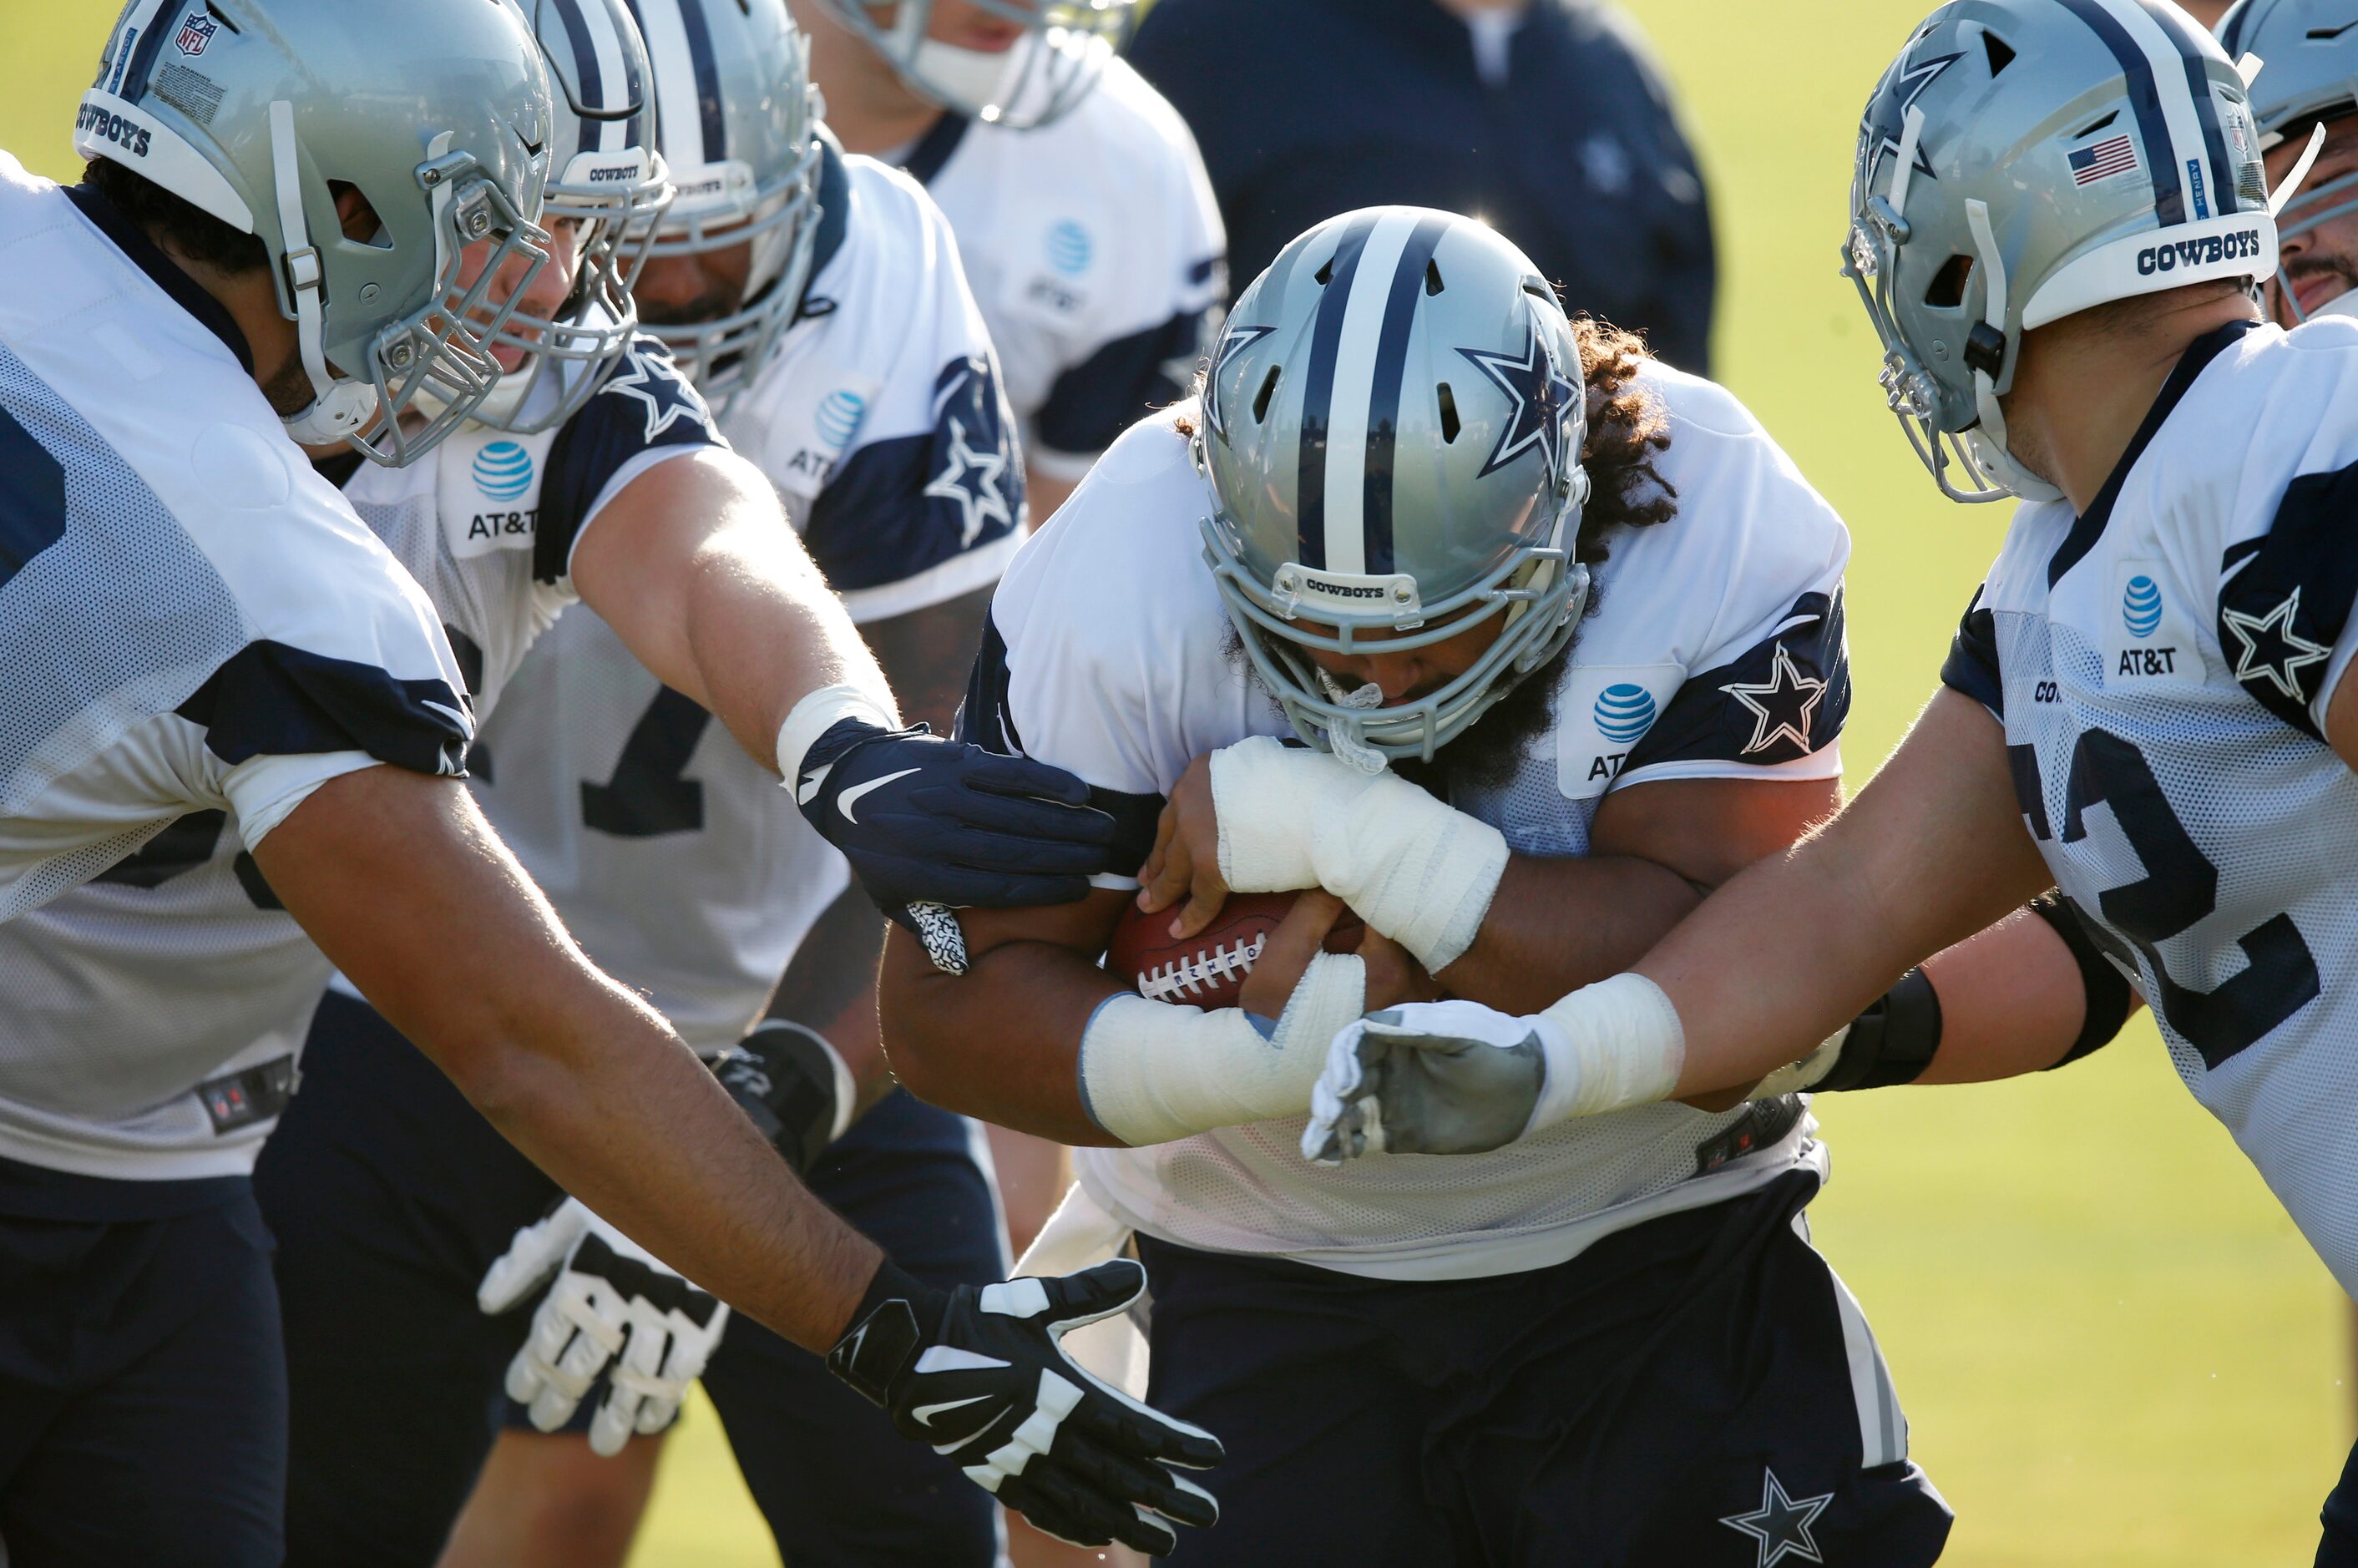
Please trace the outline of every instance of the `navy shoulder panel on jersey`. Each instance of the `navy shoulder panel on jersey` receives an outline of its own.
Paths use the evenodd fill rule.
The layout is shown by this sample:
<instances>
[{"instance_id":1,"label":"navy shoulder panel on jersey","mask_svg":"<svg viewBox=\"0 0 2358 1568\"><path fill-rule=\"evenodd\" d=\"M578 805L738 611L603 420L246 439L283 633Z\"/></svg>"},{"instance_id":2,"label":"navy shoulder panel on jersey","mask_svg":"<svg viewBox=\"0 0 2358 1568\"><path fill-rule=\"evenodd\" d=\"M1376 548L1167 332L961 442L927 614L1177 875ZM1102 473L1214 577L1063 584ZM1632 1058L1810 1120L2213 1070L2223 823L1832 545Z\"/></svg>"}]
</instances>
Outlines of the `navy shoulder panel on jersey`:
<instances>
[{"instance_id":1,"label":"navy shoulder panel on jersey","mask_svg":"<svg viewBox=\"0 0 2358 1568\"><path fill-rule=\"evenodd\" d=\"M875 440L846 455L811 505L804 543L833 588L841 592L894 583L1009 534L1023 514L1024 475L1003 399L990 360L960 357L944 365L935 383L933 428L925 433Z\"/></svg>"},{"instance_id":2,"label":"navy shoulder panel on jersey","mask_svg":"<svg viewBox=\"0 0 2358 1568\"><path fill-rule=\"evenodd\" d=\"M326 656L270 640L251 643L222 665L177 709L179 716L206 729L207 748L233 765L258 755L305 754L358 750L393 765L425 773L464 776L463 759L474 730L469 701L438 678L401 679L371 664Z\"/></svg>"},{"instance_id":3,"label":"navy shoulder panel on jersey","mask_svg":"<svg viewBox=\"0 0 2358 1568\"><path fill-rule=\"evenodd\" d=\"M2004 699L1996 643L1994 617L1982 604L1983 591L1978 587L1962 620L1941 671L1941 682L1982 705L1994 717L2003 719Z\"/></svg>"},{"instance_id":4,"label":"navy shoulder panel on jersey","mask_svg":"<svg viewBox=\"0 0 2358 1568\"><path fill-rule=\"evenodd\" d=\"M67 524L65 467L5 407L0 407L0 474L7 475L5 485L0 485L0 585L5 585L34 558L64 537Z\"/></svg>"},{"instance_id":5,"label":"navy shoulder panel on jersey","mask_svg":"<svg viewBox=\"0 0 2358 1568\"><path fill-rule=\"evenodd\" d=\"M2349 524L2358 503L2358 464L2339 470L2299 476L2287 487L2267 535L2230 546L2223 554L2217 614L2218 639L2236 680L2255 699L2294 728L2322 739L2309 713L2358 594L2358 548L2353 546Z\"/></svg>"},{"instance_id":6,"label":"navy shoulder panel on jersey","mask_svg":"<svg viewBox=\"0 0 2358 1568\"><path fill-rule=\"evenodd\" d=\"M1033 432L1040 444L1053 451L1078 455L1100 452L1135 420L1184 397L1203 348L1206 310L1181 312L1161 324L1108 342L1057 378L1033 420ZM1197 285L1207 280L1217 261L1206 259L1190 269Z\"/></svg>"},{"instance_id":7,"label":"navy shoulder panel on jersey","mask_svg":"<svg viewBox=\"0 0 2358 1568\"><path fill-rule=\"evenodd\" d=\"M1738 762L1758 765L1781 763L1809 755L1838 737L1846 719L1851 695L1842 594L1806 593L1796 600L1782 626L1736 660L1690 676L1632 752L1623 770L1626 774L1650 766L1687 761Z\"/></svg>"},{"instance_id":8,"label":"navy shoulder panel on jersey","mask_svg":"<svg viewBox=\"0 0 2358 1568\"><path fill-rule=\"evenodd\" d=\"M1026 755L1010 702L1011 679L1007 646L993 620L987 618L966 694L954 721L954 738L1003 755ZM1115 866L1141 867L1152 850L1164 798L1159 795L1125 793L1090 784L1089 805L1111 816L1118 827L1111 853Z\"/></svg>"},{"instance_id":9,"label":"navy shoulder panel on jersey","mask_svg":"<svg viewBox=\"0 0 2358 1568\"><path fill-rule=\"evenodd\" d=\"M642 333L610 371L602 387L559 432L549 451L535 540L534 570L537 580L553 583L566 575L572 546L600 493L621 468L646 451L670 447L722 445L705 402L658 341Z\"/></svg>"}]
</instances>

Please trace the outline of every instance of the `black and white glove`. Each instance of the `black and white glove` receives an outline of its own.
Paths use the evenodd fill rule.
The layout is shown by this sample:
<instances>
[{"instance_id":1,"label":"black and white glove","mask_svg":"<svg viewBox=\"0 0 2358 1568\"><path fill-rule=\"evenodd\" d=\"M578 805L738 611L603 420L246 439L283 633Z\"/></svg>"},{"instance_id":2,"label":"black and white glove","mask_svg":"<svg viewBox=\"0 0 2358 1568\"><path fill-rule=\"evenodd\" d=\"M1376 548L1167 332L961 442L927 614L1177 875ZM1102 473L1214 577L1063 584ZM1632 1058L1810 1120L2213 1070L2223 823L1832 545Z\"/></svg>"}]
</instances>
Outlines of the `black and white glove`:
<instances>
[{"instance_id":1,"label":"black and white glove","mask_svg":"<svg viewBox=\"0 0 2358 1568\"><path fill-rule=\"evenodd\" d=\"M798 1176L806 1176L822 1152L846 1130L855 1106L855 1087L847 1065L826 1038L806 1026L781 1019L763 1022L710 1065L715 1076Z\"/></svg>"},{"instance_id":2,"label":"black and white glove","mask_svg":"<svg viewBox=\"0 0 2358 1568\"><path fill-rule=\"evenodd\" d=\"M789 777L799 808L819 834L845 854L865 892L885 914L917 935L938 968L963 974L967 963L962 934L946 906L1027 907L1076 902L1087 894L1089 875L1132 868L1113 866L1116 824L1109 815L1090 806L1087 784L1059 768L933 735L925 724L897 730L854 716L838 720L810 742Z\"/></svg>"},{"instance_id":3,"label":"black and white glove","mask_svg":"<svg viewBox=\"0 0 2358 1568\"><path fill-rule=\"evenodd\" d=\"M531 1331L508 1368L505 1389L543 1433L561 1429L602 1373L611 1385L589 1428L591 1449L609 1457L620 1452L633 1433L660 1433L671 1423L689 1386L700 1376L729 1320L730 1307L671 1271L574 1198L567 1197L544 1219L521 1230L479 1285L478 1306L488 1314L501 1314L538 1294Z\"/></svg>"},{"instance_id":4,"label":"black and white glove","mask_svg":"<svg viewBox=\"0 0 2358 1568\"><path fill-rule=\"evenodd\" d=\"M946 1292L925 1286L885 1262L827 1363L832 1372L889 1412L897 1431L931 1446L1040 1530L1074 1544L1097 1547L1116 1541L1160 1557L1176 1549L1175 1523L1208 1528L1219 1511L1212 1495L1175 1472L1206 1469L1224 1457L1220 1443L1203 1430L1165 1417L1100 1381L1067 1357L1058 1342L1068 1330L1122 1313L1145 1291L1145 1271L1134 1261L1118 1260L1062 1278L1026 1278Z\"/></svg>"}]
</instances>

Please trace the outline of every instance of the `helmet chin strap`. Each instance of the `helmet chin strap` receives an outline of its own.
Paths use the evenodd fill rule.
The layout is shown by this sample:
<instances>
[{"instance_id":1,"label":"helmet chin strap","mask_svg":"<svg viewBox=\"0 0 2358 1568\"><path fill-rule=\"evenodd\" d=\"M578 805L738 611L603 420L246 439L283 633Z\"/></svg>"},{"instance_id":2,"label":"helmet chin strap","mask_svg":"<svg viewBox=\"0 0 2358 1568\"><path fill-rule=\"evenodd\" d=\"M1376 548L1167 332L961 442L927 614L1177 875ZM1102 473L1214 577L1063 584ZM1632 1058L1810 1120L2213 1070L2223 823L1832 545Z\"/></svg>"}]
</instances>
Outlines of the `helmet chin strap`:
<instances>
[{"instance_id":1,"label":"helmet chin strap","mask_svg":"<svg viewBox=\"0 0 2358 1568\"><path fill-rule=\"evenodd\" d=\"M1965 437L1973 456L1993 480L2021 499L2037 503L2061 499L2060 489L2026 470L2008 449L2005 421L1992 375L1978 366L1973 371L1978 426ZM1964 208L1987 288L1985 323L2004 338L2007 313L2007 278L2004 262L1995 240L1985 202L1968 199Z\"/></svg>"},{"instance_id":2,"label":"helmet chin strap","mask_svg":"<svg viewBox=\"0 0 2358 1568\"><path fill-rule=\"evenodd\" d=\"M269 110L276 194L284 243L284 271L296 314L300 358L316 396L307 409L282 421L289 436L300 445L326 445L343 441L362 431L377 412L377 391L366 383L332 379L326 366L322 343L322 290L324 272L319 251L311 243L302 205L291 103L274 100Z\"/></svg>"},{"instance_id":3,"label":"helmet chin strap","mask_svg":"<svg viewBox=\"0 0 2358 1568\"><path fill-rule=\"evenodd\" d=\"M960 48L925 36L933 6L903 3L894 24L892 39L914 73L959 110L968 112L985 105L1004 107L1000 95L1029 38L1020 38L1007 51L990 52Z\"/></svg>"}]
</instances>

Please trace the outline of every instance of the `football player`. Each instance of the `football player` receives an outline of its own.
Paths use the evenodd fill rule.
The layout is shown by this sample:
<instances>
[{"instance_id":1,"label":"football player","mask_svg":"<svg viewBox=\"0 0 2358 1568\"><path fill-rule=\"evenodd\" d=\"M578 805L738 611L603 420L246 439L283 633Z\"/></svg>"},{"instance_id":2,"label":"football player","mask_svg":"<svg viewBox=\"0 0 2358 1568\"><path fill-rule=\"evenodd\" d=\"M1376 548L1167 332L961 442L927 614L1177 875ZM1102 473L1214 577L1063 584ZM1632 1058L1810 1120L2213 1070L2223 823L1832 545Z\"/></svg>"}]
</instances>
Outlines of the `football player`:
<instances>
[{"instance_id":1,"label":"football player","mask_svg":"<svg viewBox=\"0 0 2358 1568\"><path fill-rule=\"evenodd\" d=\"M611 234L644 217L643 192L595 215L580 204L621 169L632 123L588 79L627 80L618 6L547 43L568 98L552 103L541 48L513 8L444 4L391 40L314 0L175 6L138 0L121 16L78 124L90 179L70 194L8 168L5 413L12 567L0 617L10 689L55 695L16 713L6 777L6 1079L0 1103L12 1263L5 1539L25 1561L278 1561L287 1387L264 1232L245 1172L296 1080L290 1051L333 960L398 1020L503 1132L608 1213L805 1345L843 1336L837 1367L914 1432L980 1446L968 1473L1081 1526L1129 1525L1142 1460L1185 1435L1062 1374L1055 1326L1129 1292L1109 1276L955 1295L909 1281L800 1189L657 1016L589 966L454 782L472 734L464 675L436 622L509 627L543 607L508 550L467 529L373 535L287 438L448 477L439 449L512 373L528 377L518 420L616 351L623 359L564 427L624 427L613 399L635 373L646 452L604 476L616 497L554 497L579 582L624 580L632 608L669 606L641 651L718 706L748 742L858 771L875 751L971 782L980 759L894 728L885 685L831 597L717 449L654 438L703 415L691 392L620 333L590 351L597 314L556 315L571 281L611 303ZM692 487L661 529L620 503L621 492L654 479ZM907 1411L949 1396L967 1412L955 1434L930 1431ZM337 78L364 60L404 82L392 96ZM560 157L553 228L537 227L549 162ZM433 580L432 601L395 563L388 540ZM111 883L59 893L114 866Z\"/></svg>"},{"instance_id":2,"label":"football player","mask_svg":"<svg viewBox=\"0 0 2358 1568\"><path fill-rule=\"evenodd\" d=\"M291 1479L300 1541L330 1517L341 1530L442 1541L481 1465L485 1476L444 1560L581 1565L622 1559L653 1478L660 1436L612 1450L676 1405L702 1364L748 1484L787 1553L809 1562L989 1563L997 1553L996 1509L945 1460L904 1448L810 1357L748 1321L729 1322L699 1293L619 1244L590 1261L577 1241L603 1225L573 1203L544 1221L557 1189L495 1138L355 1001L331 997L306 1050L306 1084L261 1163L265 1207L279 1234L298 1446ZM648 92L692 111L661 116L663 161L682 193L664 215L634 294L739 453L761 470L895 685L947 730L989 589L1016 542L1022 472L990 351L945 221L913 179L869 158L843 156L814 116L802 40L782 6L722 0L638 0ZM477 798L592 960L647 997L732 1084L759 1084L783 1152L838 1207L926 1281L988 1283L1007 1271L987 1160L968 1122L896 1094L853 1123L889 1089L874 1044L872 979L884 921L855 895L856 920L795 965L785 999L806 1025L748 1034L804 936L848 885L844 861L707 710L653 676L594 605L566 609L505 685L474 752ZM545 533L567 494L591 494L644 449L641 404L609 394L546 440L479 427L451 440L441 470L360 502L384 532L472 535L480 517L537 514ZM699 1311L645 1314L608 1344L564 1337L594 1301L669 1293ZM404 1422L370 1419L385 1379L405 1390ZM897 806L852 782L840 800L863 818ZM487 1465L485 1410L504 1404L508 1430ZM712 431L685 416L659 439L709 444ZM501 1377L522 1349L525 1400L507 1402ZM521 582L533 537L501 535ZM596 526L633 505L642 479L622 489ZM623 1375L585 1395L603 1358ZM349 1331L362 1315L381 1325L362 1345ZM713 83L712 114L697 112L700 80Z\"/></svg>"},{"instance_id":3,"label":"football player","mask_svg":"<svg viewBox=\"0 0 2358 1568\"><path fill-rule=\"evenodd\" d=\"M1206 319L1225 294L1224 231L1194 139L1172 106L1113 52L1136 0L794 0L793 8L812 39L812 72L825 96L828 123L849 149L898 164L922 182L948 216L1021 423L1035 518L1049 518L1101 451L1138 416L1182 397L1203 345Z\"/></svg>"},{"instance_id":4,"label":"football player","mask_svg":"<svg viewBox=\"0 0 2358 1568\"><path fill-rule=\"evenodd\" d=\"M2358 947L2347 877L2358 833L2358 700L2342 674L2358 642L2342 490L2358 462L2358 326L2326 316L2298 256L2285 270L2308 323L2290 334L2263 320L2252 289L2278 273L2273 211L2306 171L2291 151L2272 200L2260 135L2302 129L2276 111L2255 124L2244 72L2170 5L2120 0L2069 6L2010 0L1935 11L1880 81L1862 127L1845 254L1887 353L1884 384L1919 452L1949 494L2021 502L1925 711L1892 762L1844 813L1792 856L1738 878L1635 968L1525 1019L1412 1010L1353 1027L1336 1041L1310 1141L1326 1151L1514 1147L1570 1118L1744 1081L1830 1029L1906 966L2051 882L2082 936L2091 999L2115 970L2146 1000L2188 1088L2226 1125L2345 1290L2358 1289L2358 1162L2346 1133L2358 1100L2345 995ZM2269 48L2295 65L2279 97L2255 39L2271 19L2260 7L2223 23L2264 100L2299 102L2311 21L2296 12ZM2358 1475L2348 1472L2327 1509L2322 1563L2358 1563ZM1913 1053L1945 1046L1938 1012L1922 1022Z\"/></svg>"},{"instance_id":5,"label":"football player","mask_svg":"<svg viewBox=\"0 0 2358 1568\"><path fill-rule=\"evenodd\" d=\"M1095 961L1139 891L1118 878L1067 908L964 914L969 972L940 974L903 935L889 940L882 996L885 1044L903 1081L924 1097L1078 1144L1076 1208L1113 1238L1131 1232L1152 1284L1152 1390L1175 1408L1225 1422L1244 1478L1224 1488L1226 1560L1262 1562L1711 1562L1753 1547L1886 1564L1933 1562L1950 1513L1907 1453L1905 1424L1864 1316L1803 1235L1825 1157L1803 1107L1790 1096L1718 1110L1654 1106L1475 1166L1417 1162L1325 1172L1295 1152L1309 1094L1337 1020L1435 986L1498 1001L1626 965L1718 882L1834 809L1849 687L1840 600L1847 533L1758 423L1723 389L1649 361L1636 339L1564 315L1525 256L1474 220L1386 207L1340 216L1297 238L1237 302L1196 403L1134 425L1014 563L998 591L961 719L968 737L1071 769L1104 793L1144 862L1163 797L1199 787L1201 754L1232 745L1283 789L1298 757L1336 787L1325 814L1249 853L1303 867L1268 885L1326 888L1377 932L1355 954L1310 956L1341 905L1305 898L1271 936L1239 1008L1206 1011L1141 998Z\"/></svg>"}]
</instances>

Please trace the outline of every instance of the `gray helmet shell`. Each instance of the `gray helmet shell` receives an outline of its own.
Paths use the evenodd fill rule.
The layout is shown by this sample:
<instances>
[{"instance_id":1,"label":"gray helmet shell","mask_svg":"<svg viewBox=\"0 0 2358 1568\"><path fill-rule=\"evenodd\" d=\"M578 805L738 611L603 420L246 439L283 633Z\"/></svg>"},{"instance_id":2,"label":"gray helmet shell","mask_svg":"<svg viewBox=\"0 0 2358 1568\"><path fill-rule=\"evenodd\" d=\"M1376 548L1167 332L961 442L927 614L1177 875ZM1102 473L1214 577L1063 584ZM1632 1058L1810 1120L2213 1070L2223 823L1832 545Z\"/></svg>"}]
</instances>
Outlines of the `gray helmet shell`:
<instances>
[{"instance_id":1,"label":"gray helmet shell","mask_svg":"<svg viewBox=\"0 0 2358 1568\"><path fill-rule=\"evenodd\" d=\"M2251 106L2264 151L2316 124L2358 111L2358 0L2242 0L2221 21L2216 31L2223 49L2250 76ZM2299 191L2277 214L2280 242L2299 238L2358 209L2358 172ZM2283 307L2297 322L2309 317L2281 265L2276 276ZM2320 307L2320 313L2358 313L2358 290L2346 290Z\"/></svg>"},{"instance_id":2,"label":"gray helmet shell","mask_svg":"<svg viewBox=\"0 0 2358 1568\"><path fill-rule=\"evenodd\" d=\"M97 81L81 101L75 146L84 157L112 158L265 245L285 314L297 324L302 357L319 400L287 424L301 441L344 440L376 462L412 461L470 416L500 378L487 343L505 324L509 307L490 301L494 278L518 255L543 265L547 237L538 227L551 111L540 52L520 12L502 0L406 0L401 26L386 27L373 8L340 0L130 0L110 33ZM370 241L344 237L331 182L350 184L371 202L383 226ZM472 283L461 288L462 250L480 241L495 246ZM422 424L399 417L423 396L435 410ZM391 81L398 92L361 90Z\"/></svg>"},{"instance_id":3,"label":"gray helmet shell","mask_svg":"<svg viewBox=\"0 0 2358 1568\"><path fill-rule=\"evenodd\" d=\"M1026 29L1003 53L990 53L952 46L927 37L936 0L898 0L891 25L879 25L864 0L817 0L838 23L877 50L913 92L946 109L990 123L1022 130L1049 124L1073 108L1093 89L1127 30L1138 0L968 0L976 9Z\"/></svg>"},{"instance_id":4,"label":"gray helmet shell","mask_svg":"<svg viewBox=\"0 0 2358 1568\"><path fill-rule=\"evenodd\" d=\"M2022 469L2007 449L1998 395L2010 388L2022 332L2101 304L2212 279L2263 280L2275 269L2277 239L2243 80L2216 42L2173 5L2156 0L1954 0L1921 23L1874 91L1860 126L1844 259L1886 351L1882 384L1909 438L1944 492L1959 501L2054 497L2056 490Z\"/></svg>"},{"instance_id":5,"label":"gray helmet shell","mask_svg":"<svg viewBox=\"0 0 2358 1568\"><path fill-rule=\"evenodd\" d=\"M515 309L494 342L522 351L524 359L475 413L476 421L525 434L553 428L578 413L635 335L638 320L631 292L673 190L656 144L656 115L652 75L638 28L621 0L525 0L547 74L552 101L551 171L545 191L544 226L569 222L575 230L573 286L557 313L544 319Z\"/></svg>"},{"instance_id":6,"label":"gray helmet shell","mask_svg":"<svg viewBox=\"0 0 2358 1568\"><path fill-rule=\"evenodd\" d=\"M756 378L802 301L818 228L822 101L809 79L809 45L780 0L635 0L657 82L662 150L677 192L652 247L654 258L700 255L749 243L753 248L745 292L734 308L708 322L649 327L719 413Z\"/></svg>"},{"instance_id":7,"label":"gray helmet shell","mask_svg":"<svg viewBox=\"0 0 2358 1568\"><path fill-rule=\"evenodd\" d=\"M1384 206L1323 222L1290 243L1237 301L1207 369L1194 451L1216 502L1203 526L1208 561L1256 672L1304 740L1352 760L1431 756L1567 643L1585 600L1587 572L1570 559L1588 483L1578 459L1585 438L1585 377L1574 335L1552 289L1518 248L1476 220L1426 209ZM1346 695L1306 654L1404 651L1455 638L1494 615L1504 619L1498 640L1466 673L1414 702L1376 708L1370 689Z\"/></svg>"}]
</instances>

